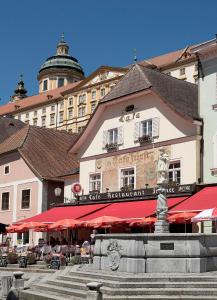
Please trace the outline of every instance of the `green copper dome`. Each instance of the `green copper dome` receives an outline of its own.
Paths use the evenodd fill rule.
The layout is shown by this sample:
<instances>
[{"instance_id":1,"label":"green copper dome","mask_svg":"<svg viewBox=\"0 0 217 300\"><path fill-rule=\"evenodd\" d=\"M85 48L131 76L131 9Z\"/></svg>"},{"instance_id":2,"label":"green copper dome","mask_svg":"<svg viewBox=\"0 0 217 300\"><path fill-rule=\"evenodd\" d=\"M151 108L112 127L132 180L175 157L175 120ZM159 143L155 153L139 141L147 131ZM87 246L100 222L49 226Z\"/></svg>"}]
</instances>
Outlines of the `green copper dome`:
<instances>
[{"instance_id":1,"label":"green copper dome","mask_svg":"<svg viewBox=\"0 0 217 300\"><path fill-rule=\"evenodd\" d=\"M57 44L57 48L56 55L48 58L47 59L42 65L39 71L39 74L43 71L47 69L52 69L50 68L57 69L55 68L62 69L72 69L84 75L83 69L82 68L79 64L77 59L69 55L68 50L69 52L69 47L67 43L64 40L64 34L62 34L60 42Z\"/></svg>"},{"instance_id":2,"label":"green copper dome","mask_svg":"<svg viewBox=\"0 0 217 300\"><path fill-rule=\"evenodd\" d=\"M55 55L57 56L52 56L47 59L42 65L40 69L39 73L44 70L46 69L53 68L65 68L74 69L83 74L84 74L82 67L79 65L78 61L74 57L65 55Z\"/></svg>"}]
</instances>

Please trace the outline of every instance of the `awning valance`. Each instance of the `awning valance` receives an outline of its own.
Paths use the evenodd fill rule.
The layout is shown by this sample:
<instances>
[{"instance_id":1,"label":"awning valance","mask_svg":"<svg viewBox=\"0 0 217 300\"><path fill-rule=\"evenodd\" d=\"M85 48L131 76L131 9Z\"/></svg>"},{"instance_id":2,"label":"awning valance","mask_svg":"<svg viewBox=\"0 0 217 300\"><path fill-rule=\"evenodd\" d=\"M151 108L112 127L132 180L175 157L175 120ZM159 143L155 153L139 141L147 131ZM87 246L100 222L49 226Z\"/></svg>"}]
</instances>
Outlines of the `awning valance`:
<instances>
[{"instance_id":1,"label":"awning valance","mask_svg":"<svg viewBox=\"0 0 217 300\"><path fill-rule=\"evenodd\" d=\"M145 200L135 201L121 202L102 204L92 204L86 205L72 206L56 207L49 210L40 214L27 219L21 220L16 223L32 222L53 223L60 220L65 219L71 219L88 220L103 216L112 216L120 218L129 219L142 218L153 215L155 214L157 202L155 198L155 200ZM168 198L168 207L171 208L186 199L186 197L179 197L175 198Z\"/></svg>"},{"instance_id":2,"label":"awning valance","mask_svg":"<svg viewBox=\"0 0 217 300\"><path fill-rule=\"evenodd\" d=\"M111 204L91 204L89 205L70 206L56 207L49 209L49 210L37 215L33 216L33 217L21 220L16 223L36 222L49 223L53 223L60 220L65 219L77 219L85 216L93 212L96 212L110 205Z\"/></svg>"},{"instance_id":3,"label":"awning valance","mask_svg":"<svg viewBox=\"0 0 217 300\"><path fill-rule=\"evenodd\" d=\"M155 214L157 202L156 200L142 200L140 201L133 201L112 203L112 204L98 211L96 211L92 213L81 218L83 220L88 220L96 218L104 215L108 216L112 216L125 219L129 219L142 218L153 215ZM172 207L177 204L186 199L186 197L178 197L176 198L168 198L168 208Z\"/></svg>"},{"instance_id":4,"label":"awning valance","mask_svg":"<svg viewBox=\"0 0 217 300\"><path fill-rule=\"evenodd\" d=\"M198 212L206 209L213 208L217 207L217 186L214 186L210 187L206 187L201 190L181 203L177 205L170 210L170 212L174 212L193 211Z\"/></svg>"}]
</instances>

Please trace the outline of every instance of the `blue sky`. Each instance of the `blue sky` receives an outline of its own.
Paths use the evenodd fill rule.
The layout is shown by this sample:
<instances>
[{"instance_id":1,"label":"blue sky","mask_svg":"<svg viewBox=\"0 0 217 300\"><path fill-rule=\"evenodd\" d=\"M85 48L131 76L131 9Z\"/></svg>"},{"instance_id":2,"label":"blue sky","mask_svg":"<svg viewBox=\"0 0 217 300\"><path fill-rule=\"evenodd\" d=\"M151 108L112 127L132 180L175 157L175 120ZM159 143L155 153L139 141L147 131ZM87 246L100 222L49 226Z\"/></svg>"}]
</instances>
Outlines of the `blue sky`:
<instances>
[{"instance_id":1,"label":"blue sky","mask_svg":"<svg viewBox=\"0 0 217 300\"><path fill-rule=\"evenodd\" d=\"M65 39L70 47L70 53L78 59L87 76L101 65L125 66L131 63L133 59L133 48L137 49L138 60L144 59L182 48L189 44L193 44L212 39L217 31L217 20L216 16L217 6L217 1L213 0L154 0L150 1L146 0L66 0L62 1L52 0L8 0L1 2L0 13L0 35L1 39L0 50L1 61L0 74L0 104L5 104L13 93L19 78L19 74L23 74L26 87L29 95L36 94L38 90L37 73L44 60L55 53L56 45L60 38L61 32L65 32Z\"/></svg>"}]
</instances>

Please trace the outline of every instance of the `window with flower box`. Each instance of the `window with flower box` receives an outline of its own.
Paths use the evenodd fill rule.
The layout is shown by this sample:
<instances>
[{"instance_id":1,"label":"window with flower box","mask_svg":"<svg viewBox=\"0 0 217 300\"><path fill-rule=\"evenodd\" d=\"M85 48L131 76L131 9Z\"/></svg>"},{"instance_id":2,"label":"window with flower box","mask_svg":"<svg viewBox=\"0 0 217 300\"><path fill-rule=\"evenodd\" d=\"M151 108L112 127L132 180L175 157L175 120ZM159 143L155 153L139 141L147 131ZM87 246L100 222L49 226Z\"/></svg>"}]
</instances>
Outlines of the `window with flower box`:
<instances>
[{"instance_id":1,"label":"window with flower box","mask_svg":"<svg viewBox=\"0 0 217 300\"><path fill-rule=\"evenodd\" d=\"M135 188L135 171L133 167L131 168L121 169L120 172L121 172L120 181L120 187L123 191L125 189L127 190L131 190Z\"/></svg>"},{"instance_id":2,"label":"window with flower box","mask_svg":"<svg viewBox=\"0 0 217 300\"><path fill-rule=\"evenodd\" d=\"M159 137L159 119L160 118L156 117L155 118L144 120L140 122L136 122L135 124L134 131L134 141L137 142L143 143L144 142L151 142L153 138L155 138Z\"/></svg>"},{"instance_id":3,"label":"window with flower box","mask_svg":"<svg viewBox=\"0 0 217 300\"><path fill-rule=\"evenodd\" d=\"M123 128L122 126L120 127L114 128L107 130L103 132L103 148L108 149L106 150L116 149L119 145L123 144Z\"/></svg>"}]
</instances>

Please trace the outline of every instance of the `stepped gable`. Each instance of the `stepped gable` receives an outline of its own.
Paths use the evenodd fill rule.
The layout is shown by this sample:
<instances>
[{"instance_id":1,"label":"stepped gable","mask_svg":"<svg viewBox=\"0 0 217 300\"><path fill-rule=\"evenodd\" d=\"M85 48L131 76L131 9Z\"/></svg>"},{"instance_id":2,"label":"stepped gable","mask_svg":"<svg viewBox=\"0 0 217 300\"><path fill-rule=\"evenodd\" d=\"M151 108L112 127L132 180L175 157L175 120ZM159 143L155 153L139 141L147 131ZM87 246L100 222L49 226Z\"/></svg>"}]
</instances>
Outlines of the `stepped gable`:
<instances>
[{"instance_id":1,"label":"stepped gable","mask_svg":"<svg viewBox=\"0 0 217 300\"><path fill-rule=\"evenodd\" d=\"M26 125L25 124L19 120L17 120L12 117L6 117L8 116L1 117L0 115L0 143L2 142L10 136L19 130Z\"/></svg>"},{"instance_id":2,"label":"stepped gable","mask_svg":"<svg viewBox=\"0 0 217 300\"><path fill-rule=\"evenodd\" d=\"M0 145L0 155L5 154L12 151L18 151L27 164L32 170L35 173L41 178L48 179L53 179L66 173L70 174L75 168L78 168L78 162L75 160L73 155L67 152L74 142L78 134L71 134L66 132L60 131L56 131L52 129L43 128L34 126L27 125L12 135L2 143Z\"/></svg>"},{"instance_id":3,"label":"stepped gable","mask_svg":"<svg viewBox=\"0 0 217 300\"><path fill-rule=\"evenodd\" d=\"M113 100L118 98L145 90L151 89L174 110L185 117L189 117L195 119L199 119L198 108L198 89L197 85L177 79L171 76L169 76L158 71L136 64L131 68L128 72L117 84L101 101L101 103Z\"/></svg>"}]
</instances>

